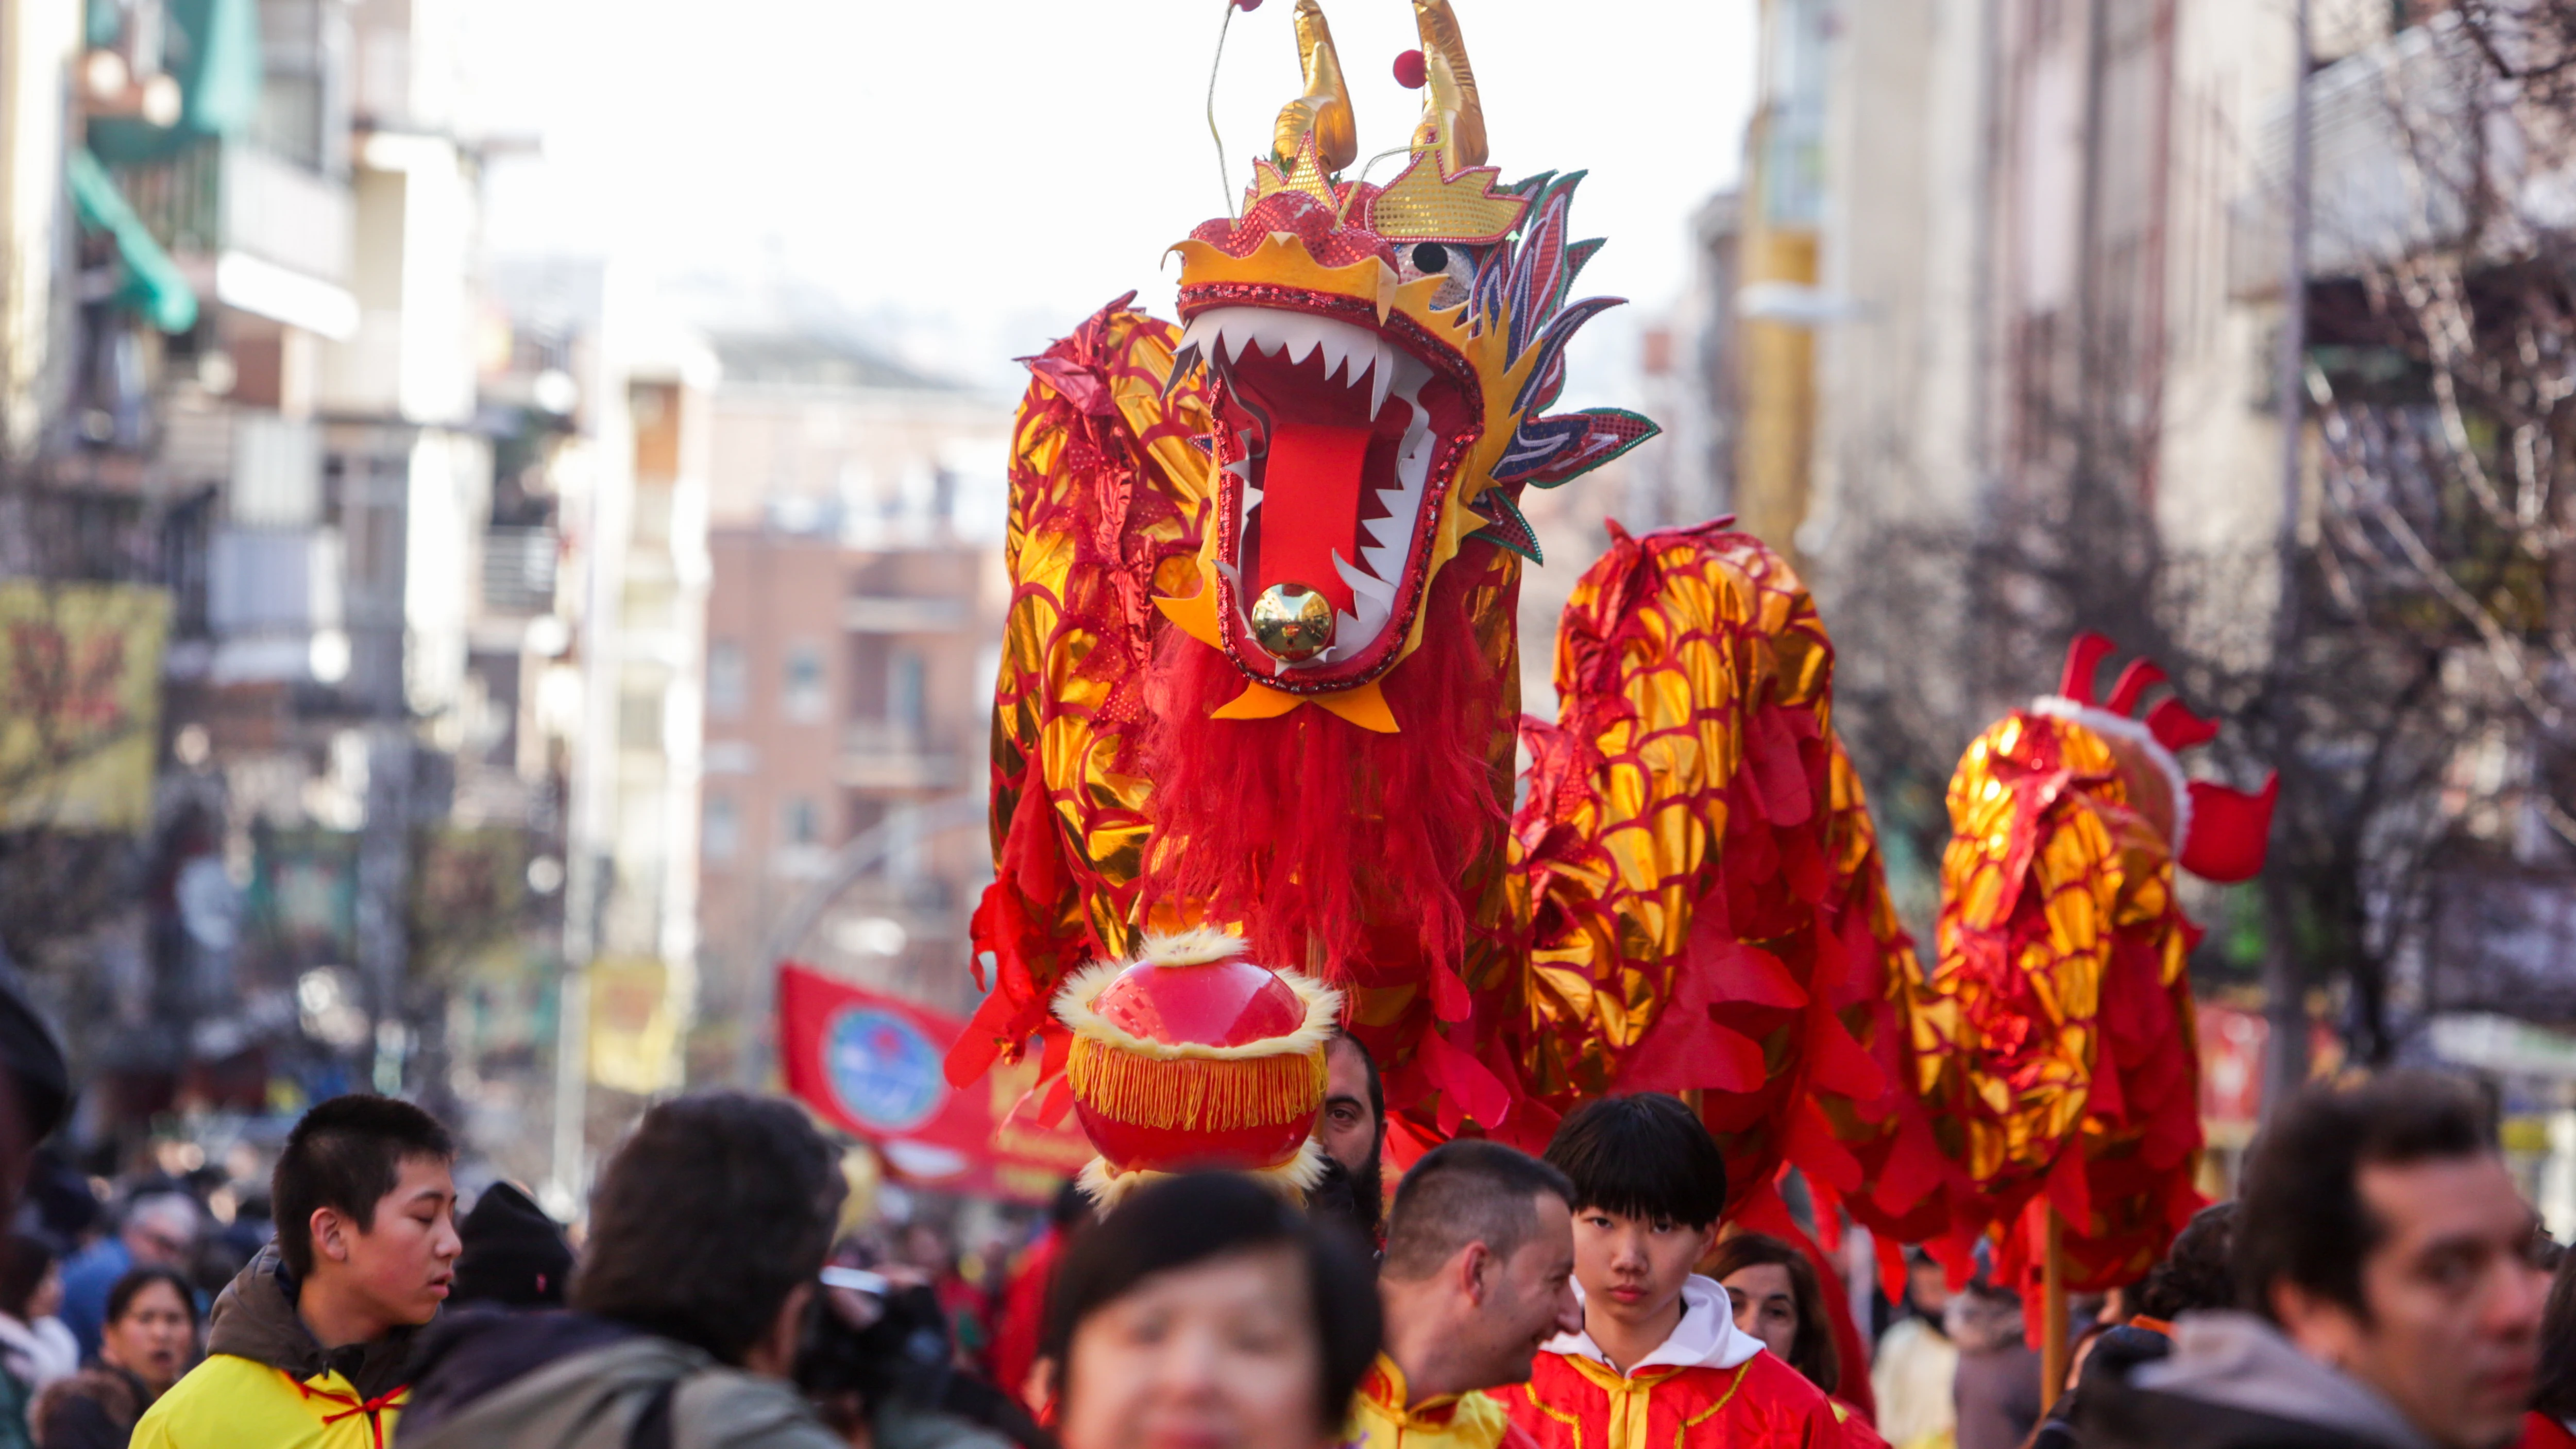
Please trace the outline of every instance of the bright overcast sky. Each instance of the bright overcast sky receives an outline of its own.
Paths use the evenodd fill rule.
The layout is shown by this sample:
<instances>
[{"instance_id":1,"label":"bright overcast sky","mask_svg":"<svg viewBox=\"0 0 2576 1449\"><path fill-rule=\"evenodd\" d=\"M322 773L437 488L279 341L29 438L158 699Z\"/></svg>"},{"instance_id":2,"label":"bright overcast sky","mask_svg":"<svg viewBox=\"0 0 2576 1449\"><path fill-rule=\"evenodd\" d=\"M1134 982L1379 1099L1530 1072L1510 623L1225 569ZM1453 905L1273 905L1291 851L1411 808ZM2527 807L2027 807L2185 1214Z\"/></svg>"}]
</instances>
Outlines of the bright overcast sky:
<instances>
[{"instance_id":1,"label":"bright overcast sky","mask_svg":"<svg viewBox=\"0 0 2576 1449\"><path fill-rule=\"evenodd\" d=\"M991 382L1008 380L991 362L1031 350L1127 288L1169 316L1172 276L1156 266L1163 248L1223 205L1203 107L1221 6L1206 0L465 0L473 128L542 137L543 159L505 161L490 178L487 238L494 250L614 253L651 272L760 269L767 255L885 321L906 353ZM1484 98L1493 159L1508 180L1542 170L1588 169L1574 213L1578 233L1611 239L1584 277L1584 291L1629 296L1641 305L1592 347L1595 378L1622 370L1637 314L1662 305L1684 285L1686 218L1708 193L1735 180L1754 78L1752 0L1454 0ZM1300 90L1288 0L1235 15L1216 97L1233 186L1241 188L1280 104ZM1368 154L1403 143L1420 102L1391 78L1392 57L1417 43L1403 0L1326 0Z\"/></svg>"}]
</instances>

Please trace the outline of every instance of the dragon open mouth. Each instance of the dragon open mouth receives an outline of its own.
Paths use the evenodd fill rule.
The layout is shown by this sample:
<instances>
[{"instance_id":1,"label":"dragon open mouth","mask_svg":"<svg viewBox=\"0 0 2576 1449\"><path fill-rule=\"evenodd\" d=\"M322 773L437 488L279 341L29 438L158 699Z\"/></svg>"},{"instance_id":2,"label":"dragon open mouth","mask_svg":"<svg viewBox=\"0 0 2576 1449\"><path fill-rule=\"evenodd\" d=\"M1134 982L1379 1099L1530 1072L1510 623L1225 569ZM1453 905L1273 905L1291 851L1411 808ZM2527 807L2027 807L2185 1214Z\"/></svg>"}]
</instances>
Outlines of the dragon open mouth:
<instances>
[{"instance_id":1,"label":"dragon open mouth","mask_svg":"<svg viewBox=\"0 0 2576 1449\"><path fill-rule=\"evenodd\" d=\"M1265 668L1277 685L1294 690L1344 688L1374 674L1407 632L1428 578L1428 550L1459 455L1458 436L1468 410L1455 378L1388 332L1332 316L1271 306L1225 305L1198 311L1183 336L1180 355L1202 357L1216 379L1221 527L1217 567L1226 587L1224 616L1239 659ZM1265 626L1284 609L1303 618L1283 632Z\"/></svg>"}]
</instances>

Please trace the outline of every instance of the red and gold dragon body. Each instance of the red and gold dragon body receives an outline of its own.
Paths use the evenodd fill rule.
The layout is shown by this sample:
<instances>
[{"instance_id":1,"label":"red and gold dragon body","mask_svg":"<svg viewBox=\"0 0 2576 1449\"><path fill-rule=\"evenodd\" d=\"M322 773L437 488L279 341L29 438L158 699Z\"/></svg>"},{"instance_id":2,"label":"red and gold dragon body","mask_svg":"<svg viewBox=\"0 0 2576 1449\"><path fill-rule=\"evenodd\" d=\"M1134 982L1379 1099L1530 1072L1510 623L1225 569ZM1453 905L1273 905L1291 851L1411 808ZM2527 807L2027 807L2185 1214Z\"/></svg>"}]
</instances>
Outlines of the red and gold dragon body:
<instances>
[{"instance_id":1,"label":"red and gold dragon body","mask_svg":"<svg viewBox=\"0 0 2576 1449\"><path fill-rule=\"evenodd\" d=\"M2278 781L2253 794L2186 776L2177 755L2212 740L2218 729L2171 695L2140 711L2165 674L2149 660L2133 660L2102 699L2094 679L2114 646L2089 633L2074 641L2059 690L2003 717L1968 746L1947 792L1954 835L1944 857L1935 964L1905 995L1912 1065L1896 1119L1932 1136L1938 1163L1917 1143L1903 1165L1872 1174L1870 1204L1886 1218L1912 1215L1912 1237L1947 1240L1942 1254L1962 1266L1976 1234L1995 1234L2005 1275L2025 1280L2037 1273L2045 1223L2035 1209L2054 1209L2070 1287L2085 1292L2137 1281L2202 1202L2193 1178L2201 1138L2193 1005L2185 961L2200 935L2177 899L2178 870L2220 883L2247 880L2261 868Z\"/></svg>"}]
</instances>

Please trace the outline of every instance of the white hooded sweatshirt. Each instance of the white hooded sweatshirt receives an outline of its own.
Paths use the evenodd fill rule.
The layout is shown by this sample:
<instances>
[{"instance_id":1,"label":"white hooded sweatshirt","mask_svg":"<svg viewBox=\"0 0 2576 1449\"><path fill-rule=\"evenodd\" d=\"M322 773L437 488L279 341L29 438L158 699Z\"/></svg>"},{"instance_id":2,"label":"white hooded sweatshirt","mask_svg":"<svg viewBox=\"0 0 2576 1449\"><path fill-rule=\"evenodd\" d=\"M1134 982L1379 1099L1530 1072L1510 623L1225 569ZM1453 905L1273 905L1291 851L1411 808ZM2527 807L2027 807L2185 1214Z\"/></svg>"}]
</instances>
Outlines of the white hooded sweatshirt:
<instances>
[{"instance_id":1,"label":"white hooded sweatshirt","mask_svg":"<svg viewBox=\"0 0 2576 1449\"><path fill-rule=\"evenodd\" d=\"M1696 1273L1686 1279L1681 1292L1683 1314L1672 1333L1658 1349L1624 1370L1629 1375L1658 1367L1736 1368L1764 1350L1763 1342L1734 1325L1732 1301L1724 1286ZM1587 1332L1557 1335L1544 1345L1546 1351L1570 1357L1582 1357L1616 1368ZM1579 1302L1586 1296L1579 1282L1573 1286Z\"/></svg>"}]
</instances>

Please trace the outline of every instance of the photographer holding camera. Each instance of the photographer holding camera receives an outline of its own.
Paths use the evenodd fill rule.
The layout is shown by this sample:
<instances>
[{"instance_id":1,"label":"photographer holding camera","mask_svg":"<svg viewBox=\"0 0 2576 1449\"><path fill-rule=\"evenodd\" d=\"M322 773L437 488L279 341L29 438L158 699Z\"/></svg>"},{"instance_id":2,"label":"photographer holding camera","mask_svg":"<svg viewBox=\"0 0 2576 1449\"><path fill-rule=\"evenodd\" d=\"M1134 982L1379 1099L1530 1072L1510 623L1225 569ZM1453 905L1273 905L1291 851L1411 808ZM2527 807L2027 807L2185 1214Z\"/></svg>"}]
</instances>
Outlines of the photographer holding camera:
<instances>
[{"instance_id":1,"label":"photographer holding camera","mask_svg":"<svg viewBox=\"0 0 2576 1449\"><path fill-rule=\"evenodd\" d=\"M845 1188L834 1150L794 1105L736 1092L686 1096L654 1107L607 1165L593 1199L591 1237L572 1284L572 1313L460 1315L437 1326L421 1343L401 1435L403 1449L837 1449L852 1441L826 1426L792 1383Z\"/></svg>"}]
</instances>

